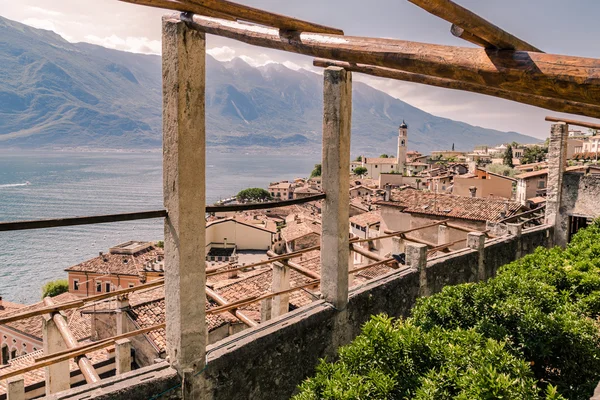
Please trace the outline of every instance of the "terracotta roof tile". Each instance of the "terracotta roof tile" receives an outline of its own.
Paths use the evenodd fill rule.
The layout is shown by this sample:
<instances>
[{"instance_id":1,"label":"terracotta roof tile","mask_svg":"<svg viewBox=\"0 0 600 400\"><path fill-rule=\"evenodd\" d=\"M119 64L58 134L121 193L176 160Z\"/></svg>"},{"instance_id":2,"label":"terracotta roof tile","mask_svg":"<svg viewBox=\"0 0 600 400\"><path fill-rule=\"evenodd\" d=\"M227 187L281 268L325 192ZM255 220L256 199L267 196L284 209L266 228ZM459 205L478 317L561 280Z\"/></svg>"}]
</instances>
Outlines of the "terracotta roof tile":
<instances>
[{"instance_id":1,"label":"terracotta roof tile","mask_svg":"<svg viewBox=\"0 0 600 400\"><path fill-rule=\"evenodd\" d=\"M410 190L398 191L396 190L392 192L391 201L384 201L378 202L378 204L403 208L403 212L433 215L480 221L497 221L517 213L522 207L519 203L492 199L453 195ZM502 215L506 210L508 205L508 212L504 216Z\"/></svg>"},{"instance_id":2,"label":"terracotta roof tile","mask_svg":"<svg viewBox=\"0 0 600 400\"><path fill-rule=\"evenodd\" d=\"M397 164L396 158L365 158L364 161L365 164Z\"/></svg>"},{"instance_id":3,"label":"terracotta roof tile","mask_svg":"<svg viewBox=\"0 0 600 400\"><path fill-rule=\"evenodd\" d=\"M286 227L281 230L281 235L283 239L287 242L291 242L300 238L306 236L310 234L321 234L321 225L316 221L294 221L289 223Z\"/></svg>"},{"instance_id":4,"label":"terracotta roof tile","mask_svg":"<svg viewBox=\"0 0 600 400\"><path fill-rule=\"evenodd\" d=\"M115 274L137 276L144 270L144 264L148 262L164 256L164 250L151 246L146 250L134 255L105 253L101 256L96 257L66 269L67 272L74 271L102 274Z\"/></svg>"},{"instance_id":5,"label":"terracotta roof tile","mask_svg":"<svg viewBox=\"0 0 600 400\"><path fill-rule=\"evenodd\" d=\"M364 226L376 224L381 222L382 218L379 209L375 211L367 212L368 213L359 214L350 218L349 221L360 226Z\"/></svg>"}]
</instances>

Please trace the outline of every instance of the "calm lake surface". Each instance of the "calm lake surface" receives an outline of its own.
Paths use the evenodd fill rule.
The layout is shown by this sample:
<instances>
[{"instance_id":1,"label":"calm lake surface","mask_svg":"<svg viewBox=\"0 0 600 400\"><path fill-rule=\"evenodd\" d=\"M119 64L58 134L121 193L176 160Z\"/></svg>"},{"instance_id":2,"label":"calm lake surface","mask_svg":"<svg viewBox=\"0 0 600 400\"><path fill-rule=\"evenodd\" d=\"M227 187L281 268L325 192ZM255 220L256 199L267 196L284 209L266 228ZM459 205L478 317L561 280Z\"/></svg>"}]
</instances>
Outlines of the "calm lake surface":
<instances>
[{"instance_id":1,"label":"calm lake surface","mask_svg":"<svg viewBox=\"0 0 600 400\"><path fill-rule=\"evenodd\" d=\"M0 151L0 221L24 220L162 209L162 155L158 153L46 152ZM41 285L50 280L66 277L65 268L93 257L112 246L128 240L160 240L163 236L162 219L15 232L0 232L0 296L9 301L29 303L41 300ZM229 197L246 187L267 187L269 182L309 175L315 163L319 162L319 155L269 156L252 154L222 153L208 153L207 158L207 202L212 203L220 199Z\"/></svg>"}]
</instances>

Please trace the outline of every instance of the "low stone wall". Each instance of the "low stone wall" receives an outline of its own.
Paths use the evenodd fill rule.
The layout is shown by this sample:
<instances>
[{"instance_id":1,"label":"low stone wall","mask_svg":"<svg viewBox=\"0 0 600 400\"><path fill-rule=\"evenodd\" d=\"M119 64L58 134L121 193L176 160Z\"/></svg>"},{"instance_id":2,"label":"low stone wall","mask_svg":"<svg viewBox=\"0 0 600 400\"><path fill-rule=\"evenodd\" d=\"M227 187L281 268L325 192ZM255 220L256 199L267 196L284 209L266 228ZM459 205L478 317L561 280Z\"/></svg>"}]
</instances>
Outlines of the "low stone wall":
<instances>
[{"instance_id":1,"label":"low stone wall","mask_svg":"<svg viewBox=\"0 0 600 400\"><path fill-rule=\"evenodd\" d=\"M422 289L420 285L426 285L426 293L438 293L444 286L476 281L480 264L479 251L470 249L464 249L428 260L425 276L426 280L421 279L419 271L412 269L397 270L351 290L347 308L339 312L323 301L318 301L253 328L238 333L208 347L208 365L200 376L206 388L205 399L229 400L264 399L288 399L295 391L298 384L313 373L319 359L325 357L333 359L339 346L347 344L360 333L361 327L373 314L384 313L396 317L408 317ZM548 226L542 226L523 231L521 235L508 236L488 241L483 250L483 267L486 277L492 277L501 266L515 260L519 254L529 253L539 246L548 246L550 237ZM123 387L126 381L119 380L120 389L109 394L111 385L104 383L102 393L94 392L101 399L146 399L150 390L159 395L169 385L177 381L173 371L166 366L151 366L150 372L160 370L152 378L142 379L144 369L134 371L136 377L129 388ZM162 398L178 397L178 390L172 390ZM66 397L60 396L55 399L79 399L84 397Z\"/></svg>"}]
</instances>

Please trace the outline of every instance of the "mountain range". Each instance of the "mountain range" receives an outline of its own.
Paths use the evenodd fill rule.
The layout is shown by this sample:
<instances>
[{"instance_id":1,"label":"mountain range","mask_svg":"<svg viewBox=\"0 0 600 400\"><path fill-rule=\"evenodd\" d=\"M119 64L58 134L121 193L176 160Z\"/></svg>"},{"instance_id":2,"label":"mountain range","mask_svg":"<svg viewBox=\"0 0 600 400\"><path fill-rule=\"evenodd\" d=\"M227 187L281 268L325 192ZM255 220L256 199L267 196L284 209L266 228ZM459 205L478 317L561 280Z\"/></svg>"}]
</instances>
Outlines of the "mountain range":
<instances>
[{"instance_id":1,"label":"mountain range","mask_svg":"<svg viewBox=\"0 0 600 400\"><path fill-rule=\"evenodd\" d=\"M85 43L70 43L54 32L37 29L0 17L0 147L78 147L145 149L161 146L161 60L159 56L128 53ZM321 145L322 103L322 76L307 70L292 70L275 63L260 67L251 66L239 58L222 63L207 54L207 82L206 101L208 145L225 149L244 149L294 151L301 145L307 151L318 152ZM454 145L457 150L468 150L478 143L492 145L515 141L524 143L537 142L537 139L514 132L504 132L475 126L430 114L363 83L355 82L353 88L352 150L354 154L362 153L375 155L396 147L398 125L404 120L409 124L409 149L425 152L437 149L448 149Z\"/></svg>"}]
</instances>

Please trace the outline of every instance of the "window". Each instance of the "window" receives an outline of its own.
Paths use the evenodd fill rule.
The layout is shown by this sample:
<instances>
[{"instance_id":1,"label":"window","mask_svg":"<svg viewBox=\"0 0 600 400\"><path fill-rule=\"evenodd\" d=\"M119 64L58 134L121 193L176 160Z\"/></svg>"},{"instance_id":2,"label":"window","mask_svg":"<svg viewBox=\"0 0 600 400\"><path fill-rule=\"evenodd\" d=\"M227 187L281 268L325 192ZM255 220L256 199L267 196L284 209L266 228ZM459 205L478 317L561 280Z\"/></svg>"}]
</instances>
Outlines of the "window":
<instances>
[{"instance_id":1,"label":"window","mask_svg":"<svg viewBox=\"0 0 600 400\"><path fill-rule=\"evenodd\" d=\"M111 282L105 282L105 290L107 293L111 291Z\"/></svg>"},{"instance_id":2,"label":"window","mask_svg":"<svg viewBox=\"0 0 600 400\"><path fill-rule=\"evenodd\" d=\"M15 349L14 348L11 352L11 359L13 359L17 357L17 350Z\"/></svg>"},{"instance_id":3,"label":"window","mask_svg":"<svg viewBox=\"0 0 600 400\"><path fill-rule=\"evenodd\" d=\"M76 278L73 282L73 289L74 291L78 291L79 289L79 280L77 279Z\"/></svg>"},{"instance_id":4,"label":"window","mask_svg":"<svg viewBox=\"0 0 600 400\"><path fill-rule=\"evenodd\" d=\"M539 181L538 182L538 189L544 189L546 187L546 183L545 180L541 180Z\"/></svg>"},{"instance_id":5,"label":"window","mask_svg":"<svg viewBox=\"0 0 600 400\"><path fill-rule=\"evenodd\" d=\"M378 165L375 165L375 168L378 168Z\"/></svg>"},{"instance_id":6,"label":"window","mask_svg":"<svg viewBox=\"0 0 600 400\"><path fill-rule=\"evenodd\" d=\"M128 287L131 288L135 287L134 286L134 284L133 283L129 283Z\"/></svg>"},{"instance_id":7,"label":"window","mask_svg":"<svg viewBox=\"0 0 600 400\"><path fill-rule=\"evenodd\" d=\"M102 291L102 286L101 282L96 282L96 291L99 293L103 292Z\"/></svg>"}]
</instances>

